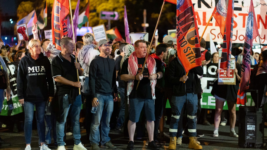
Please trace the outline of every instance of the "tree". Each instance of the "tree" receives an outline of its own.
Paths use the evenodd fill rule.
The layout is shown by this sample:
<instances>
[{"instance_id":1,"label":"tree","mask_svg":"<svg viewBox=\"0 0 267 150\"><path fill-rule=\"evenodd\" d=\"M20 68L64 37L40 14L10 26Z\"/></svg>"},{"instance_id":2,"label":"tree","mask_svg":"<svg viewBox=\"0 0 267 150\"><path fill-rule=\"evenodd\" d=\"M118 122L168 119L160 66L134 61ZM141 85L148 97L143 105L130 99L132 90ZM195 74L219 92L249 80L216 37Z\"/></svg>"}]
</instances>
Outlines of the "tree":
<instances>
[{"instance_id":1,"label":"tree","mask_svg":"<svg viewBox=\"0 0 267 150\"><path fill-rule=\"evenodd\" d=\"M119 13L119 17L120 23L123 18L124 8L124 1L126 0L90 0L90 8L91 12L90 13L89 22L90 26L95 26L101 24L107 23L107 20L102 20L100 19L100 15L101 11L117 11ZM112 23L113 25L113 22Z\"/></svg>"}]
</instances>

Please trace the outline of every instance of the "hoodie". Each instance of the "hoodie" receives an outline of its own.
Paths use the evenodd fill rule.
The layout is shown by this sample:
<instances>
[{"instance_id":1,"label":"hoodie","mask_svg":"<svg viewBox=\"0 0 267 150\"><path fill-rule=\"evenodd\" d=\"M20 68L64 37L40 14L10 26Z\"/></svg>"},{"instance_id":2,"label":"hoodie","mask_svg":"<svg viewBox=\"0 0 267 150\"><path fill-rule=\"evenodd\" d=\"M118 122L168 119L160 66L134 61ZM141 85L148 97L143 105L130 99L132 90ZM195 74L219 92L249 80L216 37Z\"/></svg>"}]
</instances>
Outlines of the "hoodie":
<instances>
[{"instance_id":1,"label":"hoodie","mask_svg":"<svg viewBox=\"0 0 267 150\"><path fill-rule=\"evenodd\" d=\"M18 98L20 99L24 99L24 101L35 102L45 101L49 99L47 98L54 95L54 86L52 78L50 62L49 62L48 58L43 55L43 53L40 54L38 59L36 60L35 60L31 58L30 53L26 53L26 56L22 58L19 64L17 78L17 88Z\"/></svg>"},{"instance_id":2,"label":"hoodie","mask_svg":"<svg viewBox=\"0 0 267 150\"><path fill-rule=\"evenodd\" d=\"M116 73L115 62L114 60L107 57L108 58L104 58L100 56L96 56L95 59L93 59L90 66L89 77L89 83L91 90L93 96L96 97L96 94L112 94L113 92L117 93L116 78Z\"/></svg>"}]
</instances>

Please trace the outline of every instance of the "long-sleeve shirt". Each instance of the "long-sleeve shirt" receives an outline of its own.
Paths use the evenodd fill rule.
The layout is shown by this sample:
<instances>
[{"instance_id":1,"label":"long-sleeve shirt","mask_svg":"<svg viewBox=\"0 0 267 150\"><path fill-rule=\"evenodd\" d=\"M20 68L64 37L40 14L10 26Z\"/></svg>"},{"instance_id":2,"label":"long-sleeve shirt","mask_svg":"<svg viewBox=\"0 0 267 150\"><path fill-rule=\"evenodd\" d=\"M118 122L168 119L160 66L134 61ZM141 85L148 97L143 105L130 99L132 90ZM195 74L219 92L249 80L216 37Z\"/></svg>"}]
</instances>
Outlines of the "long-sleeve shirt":
<instances>
[{"instance_id":1,"label":"long-sleeve shirt","mask_svg":"<svg viewBox=\"0 0 267 150\"><path fill-rule=\"evenodd\" d=\"M94 60L91 62L89 74L89 83L93 97L94 96L95 98L97 93L102 94L108 94L117 93L116 78L116 73L115 62L113 59L100 57L101 56L96 56Z\"/></svg>"}]
</instances>

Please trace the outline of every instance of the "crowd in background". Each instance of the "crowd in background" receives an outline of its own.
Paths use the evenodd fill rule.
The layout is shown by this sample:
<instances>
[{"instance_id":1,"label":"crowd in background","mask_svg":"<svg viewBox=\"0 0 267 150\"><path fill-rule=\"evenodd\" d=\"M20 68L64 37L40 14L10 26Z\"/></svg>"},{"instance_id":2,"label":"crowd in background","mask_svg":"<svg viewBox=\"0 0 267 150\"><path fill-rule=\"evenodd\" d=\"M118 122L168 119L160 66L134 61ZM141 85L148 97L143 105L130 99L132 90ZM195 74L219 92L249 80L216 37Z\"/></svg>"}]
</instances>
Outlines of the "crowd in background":
<instances>
[{"instance_id":1,"label":"crowd in background","mask_svg":"<svg viewBox=\"0 0 267 150\"><path fill-rule=\"evenodd\" d=\"M151 49L148 49L149 43L142 40L136 41L133 46L121 39L95 41L93 34L86 33L82 40L75 43L69 38L63 38L60 43L61 51L57 50L50 40L45 39L40 42L36 37L29 42L19 41L18 45L10 47L1 41L0 60L1 68L0 75L5 81L7 87L0 87L0 110L2 110L4 95L10 100L11 89L9 85L10 71L3 68L13 63L16 67L17 89L19 101L24 106L24 113L15 116L1 117L0 123L4 126L8 122L8 127L14 132L25 131L26 150L30 150L31 136L34 122L37 126L40 145L41 150L48 150L55 147L59 150L65 150L64 135L74 135L74 150L82 150L86 149L81 142L80 126L86 130L86 137L90 142L93 150L99 150L99 145L104 145L109 148L116 149L109 136L110 129L120 133L130 134L127 149L134 150L134 139L143 139L144 135L144 129L146 125L149 140L148 149L159 149L164 138L164 126L168 121L170 137L169 149L176 149L176 145L181 145L183 136L186 135L190 137L189 149L203 149L196 137L201 137L205 135L197 131L196 126L197 122L210 126L214 122L214 138L219 136L219 125L226 125L229 119L231 137L238 137L235 128L237 118L236 107L237 93L241 77L241 66L243 59L243 48L234 48L241 53L235 56L237 62L235 71L236 79L236 85L218 85L218 80L214 81L212 93L216 100L216 111L202 109L200 104L202 91L200 79L203 74L202 66L206 65L210 63L219 64L219 52L211 54L207 49L205 40L200 41L201 49L202 65L192 69L187 76L177 56L175 43L170 36L164 37L162 44L157 44L157 38ZM250 58L252 67L265 69L265 63L267 59L266 50L261 53L252 53ZM83 85L77 80L77 68L79 75L85 77ZM168 98L171 106L171 113L164 108ZM228 105L229 116L222 109L225 101ZM142 74L142 69L147 52L150 52ZM14 121L10 123L6 118L12 117ZM81 87L81 100L77 99ZM5 143L1 138L0 140L1 145ZM261 74L263 82L265 76ZM161 116L168 116L168 120ZM36 115L36 123L33 119ZM140 84L137 89L138 81Z\"/></svg>"}]
</instances>

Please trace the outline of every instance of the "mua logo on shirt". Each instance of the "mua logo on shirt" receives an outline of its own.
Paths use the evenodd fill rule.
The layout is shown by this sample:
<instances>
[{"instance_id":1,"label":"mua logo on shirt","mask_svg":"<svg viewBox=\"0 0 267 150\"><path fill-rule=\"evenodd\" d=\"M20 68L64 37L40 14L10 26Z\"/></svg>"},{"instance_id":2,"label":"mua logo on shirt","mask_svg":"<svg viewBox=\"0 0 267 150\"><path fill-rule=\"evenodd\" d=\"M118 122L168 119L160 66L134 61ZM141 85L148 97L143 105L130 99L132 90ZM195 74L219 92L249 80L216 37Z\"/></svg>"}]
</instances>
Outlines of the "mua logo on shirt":
<instances>
[{"instance_id":1,"label":"mua logo on shirt","mask_svg":"<svg viewBox=\"0 0 267 150\"><path fill-rule=\"evenodd\" d=\"M44 66L34 66L32 67L28 67L28 72L29 76L30 76L45 75L45 71L46 73L45 68Z\"/></svg>"}]
</instances>

